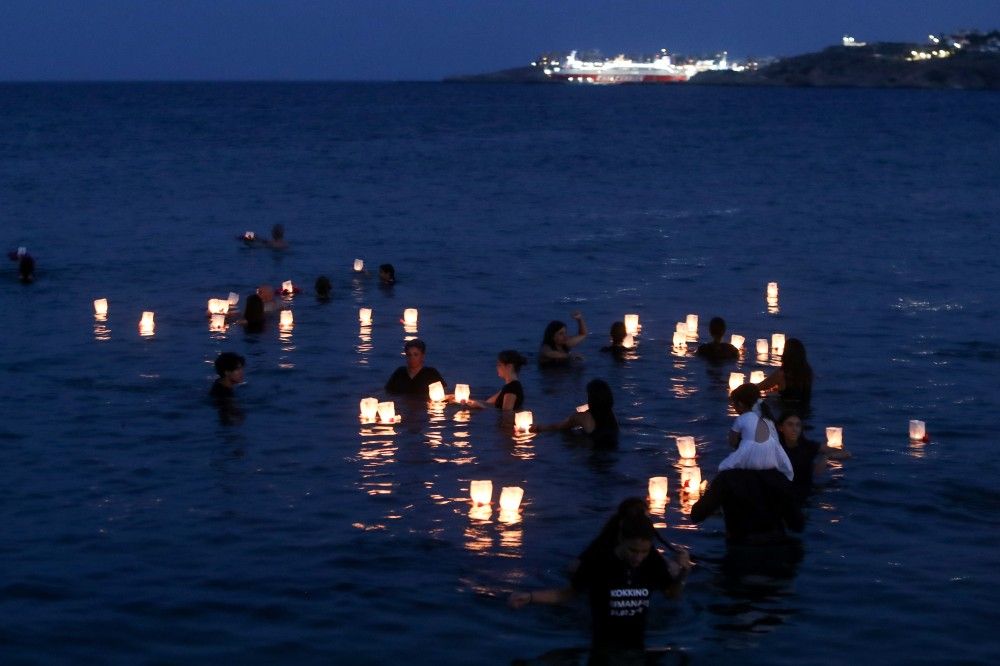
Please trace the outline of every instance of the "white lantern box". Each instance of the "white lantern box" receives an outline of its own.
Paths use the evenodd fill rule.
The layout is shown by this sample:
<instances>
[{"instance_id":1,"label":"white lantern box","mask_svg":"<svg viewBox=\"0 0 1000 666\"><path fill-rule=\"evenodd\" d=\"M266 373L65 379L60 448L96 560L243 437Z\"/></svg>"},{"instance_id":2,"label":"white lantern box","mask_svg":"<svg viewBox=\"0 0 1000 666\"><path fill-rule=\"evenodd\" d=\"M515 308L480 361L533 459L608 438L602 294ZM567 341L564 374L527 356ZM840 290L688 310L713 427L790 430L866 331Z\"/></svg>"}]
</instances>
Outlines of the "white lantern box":
<instances>
[{"instance_id":1,"label":"white lantern box","mask_svg":"<svg viewBox=\"0 0 1000 666\"><path fill-rule=\"evenodd\" d=\"M470 496L474 505L490 505L492 498L493 486L491 480L470 480Z\"/></svg>"},{"instance_id":2,"label":"white lantern box","mask_svg":"<svg viewBox=\"0 0 1000 666\"><path fill-rule=\"evenodd\" d=\"M524 411L515 413L515 422L514 427L515 433L528 433L533 423L533 415L531 411Z\"/></svg>"},{"instance_id":3,"label":"white lantern box","mask_svg":"<svg viewBox=\"0 0 1000 666\"><path fill-rule=\"evenodd\" d=\"M762 371L756 370L758 371L752 371L750 375L750 383L757 384L762 383L765 379L765 373Z\"/></svg>"},{"instance_id":4,"label":"white lantern box","mask_svg":"<svg viewBox=\"0 0 1000 666\"><path fill-rule=\"evenodd\" d=\"M633 336L638 334L639 328L639 318L638 314L626 314L624 317L624 322L626 334Z\"/></svg>"},{"instance_id":5,"label":"white lantern box","mask_svg":"<svg viewBox=\"0 0 1000 666\"><path fill-rule=\"evenodd\" d=\"M394 402L390 401L386 402L379 402L377 405L378 422L385 424L398 423L401 421L401 417L395 413Z\"/></svg>"},{"instance_id":6,"label":"white lantern box","mask_svg":"<svg viewBox=\"0 0 1000 666\"><path fill-rule=\"evenodd\" d=\"M139 330L141 335L153 335L155 329L154 312L150 311L144 311L139 324Z\"/></svg>"},{"instance_id":7,"label":"white lantern box","mask_svg":"<svg viewBox=\"0 0 1000 666\"><path fill-rule=\"evenodd\" d=\"M212 315L224 315L228 314L230 305L228 299L221 299L213 298L208 300L208 312Z\"/></svg>"},{"instance_id":8,"label":"white lantern box","mask_svg":"<svg viewBox=\"0 0 1000 666\"><path fill-rule=\"evenodd\" d=\"M675 326L675 332L683 334L686 338L688 331L687 322L677 322Z\"/></svg>"},{"instance_id":9,"label":"white lantern box","mask_svg":"<svg viewBox=\"0 0 1000 666\"><path fill-rule=\"evenodd\" d=\"M292 310L282 310L280 313L280 317L279 326L283 329L291 329L294 325L294 318Z\"/></svg>"},{"instance_id":10,"label":"white lantern box","mask_svg":"<svg viewBox=\"0 0 1000 666\"><path fill-rule=\"evenodd\" d=\"M697 314L688 314L686 319L687 337L697 339L699 318Z\"/></svg>"},{"instance_id":11,"label":"white lantern box","mask_svg":"<svg viewBox=\"0 0 1000 666\"><path fill-rule=\"evenodd\" d=\"M282 293L287 294L294 294L294 286L292 280L287 280L282 283L281 288Z\"/></svg>"},{"instance_id":12,"label":"white lantern box","mask_svg":"<svg viewBox=\"0 0 1000 666\"><path fill-rule=\"evenodd\" d=\"M359 308L359 320L362 325L371 325L372 321L372 308Z\"/></svg>"},{"instance_id":13,"label":"white lantern box","mask_svg":"<svg viewBox=\"0 0 1000 666\"><path fill-rule=\"evenodd\" d=\"M663 504L667 501L668 489L668 481L667 477L660 476L649 478L648 485L648 496L652 504Z\"/></svg>"},{"instance_id":14,"label":"white lantern box","mask_svg":"<svg viewBox=\"0 0 1000 666\"><path fill-rule=\"evenodd\" d=\"M521 503L523 496L523 489L515 486L503 487L500 495L499 502L501 511L512 512L517 510Z\"/></svg>"},{"instance_id":15,"label":"white lantern box","mask_svg":"<svg viewBox=\"0 0 1000 666\"><path fill-rule=\"evenodd\" d=\"M432 383L428 387L428 393L430 401L435 402L443 402L445 399L445 391L442 382L437 381Z\"/></svg>"},{"instance_id":16,"label":"white lantern box","mask_svg":"<svg viewBox=\"0 0 1000 666\"><path fill-rule=\"evenodd\" d=\"M468 402L471 394L470 387L468 384L456 384L454 393L455 401L461 404Z\"/></svg>"},{"instance_id":17,"label":"white lantern box","mask_svg":"<svg viewBox=\"0 0 1000 666\"><path fill-rule=\"evenodd\" d=\"M589 410L589 404L585 403L576 407L576 412L581 413L588 412Z\"/></svg>"},{"instance_id":18,"label":"white lantern box","mask_svg":"<svg viewBox=\"0 0 1000 666\"><path fill-rule=\"evenodd\" d=\"M785 335L782 333L774 333L771 337L771 351L776 355L783 355L785 343Z\"/></svg>"},{"instance_id":19,"label":"white lantern box","mask_svg":"<svg viewBox=\"0 0 1000 666\"><path fill-rule=\"evenodd\" d=\"M909 420L909 439L915 441L922 441L926 439L926 425L924 421L920 420Z\"/></svg>"},{"instance_id":20,"label":"white lantern box","mask_svg":"<svg viewBox=\"0 0 1000 666\"><path fill-rule=\"evenodd\" d=\"M693 436L680 436L676 438L676 443L679 454L682 459L694 459L696 456L696 450L695 441Z\"/></svg>"},{"instance_id":21,"label":"white lantern box","mask_svg":"<svg viewBox=\"0 0 1000 666\"><path fill-rule=\"evenodd\" d=\"M228 295L228 299L229 307L232 308L236 307L238 305L240 298L239 294L231 291Z\"/></svg>"},{"instance_id":22,"label":"white lantern box","mask_svg":"<svg viewBox=\"0 0 1000 666\"><path fill-rule=\"evenodd\" d=\"M745 341L745 337L734 333L731 337L731 344L738 350L742 351Z\"/></svg>"},{"instance_id":23,"label":"white lantern box","mask_svg":"<svg viewBox=\"0 0 1000 666\"><path fill-rule=\"evenodd\" d=\"M674 347L682 347L686 346L686 334L678 330L673 333L672 342Z\"/></svg>"},{"instance_id":24,"label":"white lantern box","mask_svg":"<svg viewBox=\"0 0 1000 666\"><path fill-rule=\"evenodd\" d=\"M826 429L827 447L834 449L843 449L843 431L842 427L827 427Z\"/></svg>"},{"instance_id":25,"label":"white lantern box","mask_svg":"<svg viewBox=\"0 0 1000 666\"><path fill-rule=\"evenodd\" d=\"M372 397L368 397L360 400L360 418L367 422L374 422L378 414L378 408L379 402L377 398Z\"/></svg>"},{"instance_id":26,"label":"white lantern box","mask_svg":"<svg viewBox=\"0 0 1000 666\"><path fill-rule=\"evenodd\" d=\"M363 272L364 268L364 261L361 259L355 259L353 263L353 268L354 272Z\"/></svg>"},{"instance_id":27,"label":"white lantern box","mask_svg":"<svg viewBox=\"0 0 1000 666\"><path fill-rule=\"evenodd\" d=\"M702 483L700 467L695 466L681 468L681 492L691 496L697 496L701 494Z\"/></svg>"},{"instance_id":28,"label":"white lantern box","mask_svg":"<svg viewBox=\"0 0 1000 666\"><path fill-rule=\"evenodd\" d=\"M767 356L769 349L769 344L767 339L757 339L755 347L757 355Z\"/></svg>"},{"instance_id":29,"label":"white lantern box","mask_svg":"<svg viewBox=\"0 0 1000 666\"><path fill-rule=\"evenodd\" d=\"M226 318L224 314L212 314L210 321L210 332L225 332L226 328Z\"/></svg>"},{"instance_id":30,"label":"white lantern box","mask_svg":"<svg viewBox=\"0 0 1000 666\"><path fill-rule=\"evenodd\" d=\"M736 372L731 372L729 378L729 388L730 392L731 392L740 386L745 382L745 374Z\"/></svg>"},{"instance_id":31,"label":"white lantern box","mask_svg":"<svg viewBox=\"0 0 1000 666\"><path fill-rule=\"evenodd\" d=\"M418 319L418 310L415 308L408 308L404 310L403 317L403 323L408 326L413 326L417 325Z\"/></svg>"},{"instance_id":32,"label":"white lantern box","mask_svg":"<svg viewBox=\"0 0 1000 666\"><path fill-rule=\"evenodd\" d=\"M767 286L767 290L766 294L768 299L777 299L779 294L778 282L769 282Z\"/></svg>"},{"instance_id":33,"label":"white lantern box","mask_svg":"<svg viewBox=\"0 0 1000 666\"><path fill-rule=\"evenodd\" d=\"M93 304L95 315L103 317L108 314L108 302L106 298L101 298L93 300Z\"/></svg>"}]
</instances>

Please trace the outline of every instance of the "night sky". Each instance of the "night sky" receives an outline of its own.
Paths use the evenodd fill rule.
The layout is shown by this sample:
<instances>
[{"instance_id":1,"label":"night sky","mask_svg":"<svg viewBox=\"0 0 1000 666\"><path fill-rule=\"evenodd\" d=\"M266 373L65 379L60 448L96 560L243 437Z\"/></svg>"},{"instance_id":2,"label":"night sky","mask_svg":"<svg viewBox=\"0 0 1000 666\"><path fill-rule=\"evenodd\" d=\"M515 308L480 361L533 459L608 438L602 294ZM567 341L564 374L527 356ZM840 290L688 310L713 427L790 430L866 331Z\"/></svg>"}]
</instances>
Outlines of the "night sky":
<instances>
[{"instance_id":1,"label":"night sky","mask_svg":"<svg viewBox=\"0 0 1000 666\"><path fill-rule=\"evenodd\" d=\"M435 80L450 74L484 72L527 64L540 52L597 49L610 56L619 52L648 53L665 47L672 52L696 55L728 50L731 57L790 55L818 50L849 34L867 41L924 41L929 32L1000 28L1000 0L623 0L619 1L425 0L0 0L0 80L220 80L224 79Z\"/></svg>"}]
</instances>

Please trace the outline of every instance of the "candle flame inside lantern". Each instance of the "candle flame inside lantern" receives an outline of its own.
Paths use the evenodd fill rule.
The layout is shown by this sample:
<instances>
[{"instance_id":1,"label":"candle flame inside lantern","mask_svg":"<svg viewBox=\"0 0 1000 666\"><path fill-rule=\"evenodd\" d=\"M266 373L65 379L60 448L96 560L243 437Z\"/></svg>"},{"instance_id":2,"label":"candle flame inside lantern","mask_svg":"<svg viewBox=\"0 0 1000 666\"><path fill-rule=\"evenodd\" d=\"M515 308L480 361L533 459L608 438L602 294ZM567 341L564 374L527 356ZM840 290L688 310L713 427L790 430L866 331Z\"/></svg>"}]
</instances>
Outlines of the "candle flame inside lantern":
<instances>
[{"instance_id":1,"label":"candle flame inside lantern","mask_svg":"<svg viewBox=\"0 0 1000 666\"><path fill-rule=\"evenodd\" d=\"M208 310L211 315L224 315L228 313L229 307L229 301L224 299L218 299L214 298L208 300Z\"/></svg>"},{"instance_id":2,"label":"candle flame inside lantern","mask_svg":"<svg viewBox=\"0 0 1000 666\"><path fill-rule=\"evenodd\" d=\"M769 344L767 339L756 339L756 354L766 356L769 350Z\"/></svg>"},{"instance_id":3,"label":"candle flame inside lantern","mask_svg":"<svg viewBox=\"0 0 1000 666\"><path fill-rule=\"evenodd\" d=\"M515 432L528 433L533 423L533 415L531 411L524 411L515 413Z\"/></svg>"},{"instance_id":4,"label":"candle flame inside lantern","mask_svg":"<svg viewBox=\"0 0 1000 666\"><path fill-rule=\"evenodd\" d=\"M282 310L280 314L280 318L279 325L282 329L291 329L294 325L294 318L292 310Z\"/></svg>"},{"instance_id":5,"label":"candle flame inside lantern","mask_svg":"<svg viewBox=\"0 0 1000 666\"><path fill-rule=\"evenodd\" d=\"M387 402L379 402L377 405L377 412L380 422L385 423L392 423L396 421L396 417L394 405L394 402L389 401Z\"/></svg>"},{"instance_id":6,"label":"candle flame inside lantern","mask_svg":"<svg viewBox=\"0 0 1000 666\"><path fill-rule=\"evenodd\" d=\"M827 446L833 449L839 449L843 448L843 431L842 427L827 427L826 430Z\"/></svg>"},{"instance_id":7,"label":"candle flame inside lantern","mask_svg":"<svg viewBox=\"0 0 1000 666\"><path fill-rule=\"evenodd\" d=\"M637 335L639 330L639 314L626 314L624 317L625 330L627 335Z\"/></svg>"},{"instance_id":8,"label":"candle flame inside lantern","mask_svg":"<svg viewBox=\"0 0 1000 666\"><path fill-rule=\"evenodd\" d=\"M359 320L362 325L370 325L372 322L372 308L359 308Z\"/></svg>"},{"instance_id":9,"label":"candle flame inside lantern","mask_svg":"<svg viewBox=\"0 0 1000 666\"><path fill-rule=\"evenodd\" d=\"M767 290L766 294L768 299L777 299L779 294L778 283L776 282L769 282L767 286Z\"/></svg>"},{"instance_id":10,"label":"candle flame inside lantern","mask_svg":"<svg viewBox=\"0 0 1000 666\"><path fill-rule=\"evenodd\" d=\"M493 488L491 480L470 480L470 497L475 505L488 505L491 503Z\"/></svg>"},{"instance_id":11,"label":"candle flame inside lantern","mask_svg":"<svg viewBox=\"0 0 1000 666\"><path fill-rule=\"evenodd\" d=\"M360 400L360 416L363 420L370 421L374 421L377 417L379 401L373 397L368 397Z\"/></svg>"},{"instance_id":12,"label":"candle flame inside lantern","mask_svg":"<svg viewBox=\"0 0 1000 666\"><path fill-rule=\"evenodd\" d=\"M361 259L355 259L353 263L353 270L356 272L362 272L364 269L364 261Z\"/></svg>"},{"instance_id":13,"label":"candle flame inside lantern","mask_svg":"<svg viewBox=\"0 0 1000 666\"><path fill-rule=\"evenodd\" d=\"M773 353L777 355L783 355L783 352L785 344L785 335L782 333L773 333L771 339L771 348Z\"/></svg>"},{"instance_id":14,"label":"candle flame inside lantern","mask_svg":"<svg viewBox=\"0 0 1000 666\"><path fill-rule=\"evenodd\" d=\"M454 396L457 403L465 403L469 400L471 392L469 384L456 384Z\"/></svg>"},{"instance_id":15,"label":"candle flame inside lantern","mask_svg":"<svg viewBox=\"0 0 1000 666\"><path fill-rule=\"evenodd\" d=\"M743 384L745 380L745 374L736 372L731 372L729 378L729 388L730 392L731 392Z\"/></svg>"},{"instance_id":16,"label":"candle flame inside lantern","mask_svg":"<svg viewBox=\"0 0 1000 666\"><path fill-rule=\"evenodd\" d=\"M153 335L155 330L154 312L150 311L144 311L139 324L139 330L141 335L148 336Z\"/></svg>"},{"instance_id":17,"label":"candle flame inside lantern","mask_svg":"<svg viewBox=\"0 0 1000 666\"><path fill-rule=\"evenodd\" d=\"M94 310L96 315L102 317L107 316L108 310L108 302L106 298L101 298L93 301Z\"/></svg>"},{"instance_id":18,"label":"candle flame inside lantern","mask_svg":"<svg viewBox=\"0 0 1000 666\"><path fill-rule=\"evenodd\" d=\"M649 478L648 485L648 495L651 503L656 504L663 504L667 501L668 487L668 481L667 477L660 476Z\"/></svg>"},{"instance_id":19,"label":"candle flame inside lantern","mask_svg":"<svg viewBox=\"0 0 1000 666\"><path fill-rule=\"evenodd\" d=\"M415 308L408 308L404 310L403 317L404 324L408 326L415 326L418 321L418 310Z\"/></svg>"},{"instance_id":20,"label":"candle flame inside lantern","mask_svg":"<svg viewBox=\"0 0 1000 666\"><path fill-rule=\"evenodd\" d=\"M294 292L294 286L292 280L287 280L282 283L281 289L282 293L293 294Z\"/></svg>"},{"instance_id":21,"label":"candle flame inside lantern","mask_svg":"<svg viewBox=\"0 0 1000 666\"><path fill-rule=\"evenodd\" d=\"M742 351L745 341L745 337L734 333L731 337L731 344L738 350Z\"/></svg>"},{"instance_id":22,"label":"candle flame inside lantern","mask_svg":"<svg viewBox=\"0 0 1000 666\"><path fill-rule=\"evenodd\" d=\"M765 373L762 371L752 371L750 375L750 383L757 384L763 382L765 378Z\"/></svg>"},{"instance_id":23,"label":"candle flame inside lantern","mask_svg":"<svg viewBox=\"0 0 1000 666\"><path fill-rule=\"evenodd\" d=\"M225 332L226 328L226 319L224 314L212 314L210 321L210 332Z\"/></svg>"},{"instance_id":24,"label":"candle flame inside lantern","mask_svg":"<svg viewBox=\"0 0 1000 666\"><path fill-rule=\"evenodd\" d=\"M700 467L696 466L682 468L681 481L682 491L690 496L699 496L702 488L702 483Z\"/></svg>"},{"instance_id":25,"label":"candle flame inside lantern","mask_svg":"<svg viewBox=\"0 0 1000 666\"><path fill-rule=\"evenodd\" d=\"M923 441L926 437L926 426L924 421L918 420L909 420L909 436L911 440L918 441Z\"/></svg>"},{"instance_id":26,"label":"candle flame inside lantern","mask_svg":"<svg viewBox=\"0 0 1000 666\"><path fill-rule=\"evenodd\" d=\"M682 459L692 459L696 457L696 448L694 438L693 436L680 436L676 438L676 443L679 454Z\"/></svg>"},{"instance_id":27,"label":"candle flame inside lantern","mask_svg":"<svg viewBox=\"0 0 1000 666\"><path fill-rule=\"evenodd\" d=\"M501 511L511 512L516 511L519 507L523 497L523 489L514 485L509 487L503 487L500 495L499 502Z\"/></svg>"},{"instance_id":28,"label":"candle flame inside lantern","mask_svg":"<svg viewBox=\"0 0 1000 666\"><path fill-rule=\"evenodd\" d=\"M697 314L688 314L686 318L687 337L696 339L698 335L698 326L699 318Z\"/></svg>"},{"instance_id":29,"label":"candle flame inside lantern","mask_svg":"<svg viewBox=\"0 0 1000 666\"><path fill-rule=\"evenodd\" d=\"M428 387L429 399L433 402L441 402L445 400L445 391L442 382L438 381L431 383Z\"/></svg>"},{"instance_id":30,"label":"candle flame inside lantern","mask_svg":"<svg viewBox=\"0 0 1000 666\"><path fill-rule=\"evenodd\" d=\"M678 330L673 333L672 343L675 348L678 348L686 346L686 334Z\"/></svg>"}]
</instances>

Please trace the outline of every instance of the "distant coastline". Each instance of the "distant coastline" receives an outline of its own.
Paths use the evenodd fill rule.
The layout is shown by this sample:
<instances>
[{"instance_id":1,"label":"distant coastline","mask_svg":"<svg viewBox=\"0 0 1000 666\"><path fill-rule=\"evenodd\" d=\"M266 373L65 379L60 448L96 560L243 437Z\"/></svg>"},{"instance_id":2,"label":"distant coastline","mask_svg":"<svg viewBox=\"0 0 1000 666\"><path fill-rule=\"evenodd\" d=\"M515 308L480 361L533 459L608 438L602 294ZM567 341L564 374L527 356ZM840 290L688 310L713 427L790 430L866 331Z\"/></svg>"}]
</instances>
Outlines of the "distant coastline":
<instances>
[{"instance_id":1,"label":"distant coastline","mask_svg":"<svg viewBox=\"0 0 1000 666\"><path fill-rule=\"evenodd\" d=\"M704 71L693 76L685 83L699 85L811 87L904 88L933 89L1000 90L1000 30L987 33L969 33L931 38L926 44L887 42L866 44L845 36L843 45L832 46L818 52L783 58L761 67L742 70ZM525 66L487 73L446 77L445 82L470 83L523 83L561 85L566 83L550 78L539 66Z\"/></svg>"}]
</instances>

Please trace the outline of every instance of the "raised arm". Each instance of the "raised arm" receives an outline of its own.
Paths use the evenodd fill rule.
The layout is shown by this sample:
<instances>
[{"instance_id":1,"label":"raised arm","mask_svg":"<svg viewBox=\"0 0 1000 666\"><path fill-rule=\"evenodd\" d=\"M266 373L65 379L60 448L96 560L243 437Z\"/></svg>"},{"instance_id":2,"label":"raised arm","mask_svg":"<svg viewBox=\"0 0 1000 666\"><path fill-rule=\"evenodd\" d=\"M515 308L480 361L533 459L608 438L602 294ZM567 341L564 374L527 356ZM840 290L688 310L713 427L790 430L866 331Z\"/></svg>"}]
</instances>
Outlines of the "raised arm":
<instances>
[{"instance_id":1,"label":"raised arm","mask_svg":"<svg viewBox=\"0 0 1000 666\"><path fill-rule=\"evenodd\" d=\"M569 348L573 348L584 340L588 334L588 331L582 314L579 310L572 313L572 318L576 320L578 326L578 330L576 335L568 337L566 343Z\"/></svg>"}]
</instances>

